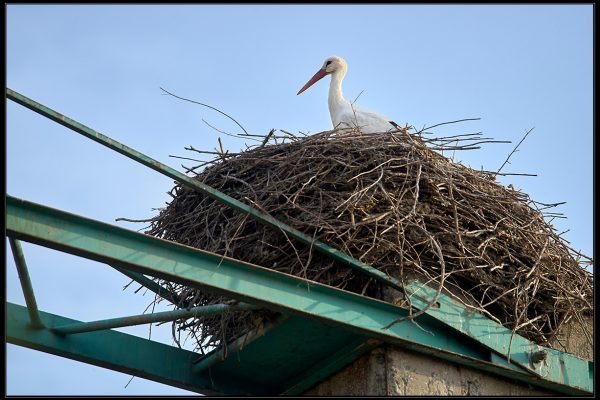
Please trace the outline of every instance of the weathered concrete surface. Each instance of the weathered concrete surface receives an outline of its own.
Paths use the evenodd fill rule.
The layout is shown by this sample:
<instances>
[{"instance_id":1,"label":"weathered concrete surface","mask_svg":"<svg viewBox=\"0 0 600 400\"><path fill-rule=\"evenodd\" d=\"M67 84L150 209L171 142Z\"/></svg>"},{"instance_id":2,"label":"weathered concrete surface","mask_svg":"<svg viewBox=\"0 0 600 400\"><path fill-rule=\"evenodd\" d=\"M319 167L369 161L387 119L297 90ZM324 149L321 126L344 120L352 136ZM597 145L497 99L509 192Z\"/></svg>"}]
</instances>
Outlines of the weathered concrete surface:
<instances>
[{"instance_id":1,"label":"weathered concrete surface","mask_svg":"<svg viewBox=\"0 0 600 400\"><path fill-rule=\"evenodd\" d=\"M304 395L325 396L402 396L406 395L503 396L551 396L559 394L503 377L482 372L476 369L407 350L397 346L385 345L374 350L319 384L307 391ZM593 338L593 319L589 318L584 321L571 321L564 325L558 338L554 340L551 347L570 353L589 360L593 360L593 346L589 338ZM385 300L402 305L402 299L397 292L387 291ZM586 325L586 334L581 324Z\"/></svg>"},{"instance_id":2,"label":"weathered concrete surface","mask_svg":"<svg viewBox=\"0 0 600 400\"><path fill-rule=\"evenodd\" d=\"M374 350L320 384L307 391L304 395L319 396L399 396L412 395L497 396L551 396L556 394L510 380L481 372L475 369L402 349L396 346L386 345Z\"/></svg>"},{"instance_id":3,"label":"weathered concrete surface","mask_svg":"<svg viewBox=\"0 0 600 400\"><path fill-rule=\"evenodd\" d=\"M384 347L380 347L363 356L353 363L331 377L325 381L306 392L305 395L325 396L329 396L333 395L338 396L384 396L388 394L387 388L386 359L386 355Z\"/></svg>"}]
</instances>

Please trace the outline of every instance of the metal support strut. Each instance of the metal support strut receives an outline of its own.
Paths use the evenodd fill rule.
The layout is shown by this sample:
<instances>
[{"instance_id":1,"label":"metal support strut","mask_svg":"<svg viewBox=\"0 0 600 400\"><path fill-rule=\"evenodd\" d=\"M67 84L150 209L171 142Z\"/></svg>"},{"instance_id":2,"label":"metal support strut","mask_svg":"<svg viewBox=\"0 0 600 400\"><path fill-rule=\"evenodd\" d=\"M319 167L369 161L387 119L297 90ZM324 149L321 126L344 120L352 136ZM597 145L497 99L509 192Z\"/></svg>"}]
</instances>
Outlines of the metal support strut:
<instances>
[{"instance_id":1,"label":"metal support strut","mask_svg":"<svg viewBox=\"0 0 600 400\"><path fill-rule=\"evenodd\" d=\"M87 332L127 326L138 325L156 322L162 322L195 317L221 314L232 311L256 309L259 307L244 303L241 303L236 305L218 304L192 308L188 310L184 309L148 314L130 316L89 322L77 323L55 327L50 330L63 335Z\"/></svg>"},{"instance_id":2,"label":"metal support strut","mask_svg":"<svg viewBox=\"0 0 600 400\"><path fill-rule=\"evenodd\" d=\"M41 321L37 304L34 293L23 252L20 242L16 238L8 237L17 269L28 311L31 323L31 327L38 329L44 328L44 324Z\"/></svg>"}]
</instances>

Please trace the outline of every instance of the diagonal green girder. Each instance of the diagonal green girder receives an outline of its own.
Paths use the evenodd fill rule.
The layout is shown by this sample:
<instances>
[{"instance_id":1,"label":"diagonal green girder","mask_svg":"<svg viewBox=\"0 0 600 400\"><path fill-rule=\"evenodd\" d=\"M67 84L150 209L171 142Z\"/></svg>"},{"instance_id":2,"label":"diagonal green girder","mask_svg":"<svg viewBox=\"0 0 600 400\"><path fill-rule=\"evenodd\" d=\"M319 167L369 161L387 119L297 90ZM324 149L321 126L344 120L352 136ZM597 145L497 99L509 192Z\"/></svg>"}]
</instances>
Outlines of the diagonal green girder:
<instances>
[{"instance_id":1,"label":"diagonal green girder","mask_svg":"<svg viewBox=\"0 0 600 400\"><path fill-rule=\"evenodd\" d=\"M102 134L16 92L6 88L6 97L82 135L168 176L237 210L248 214L260 222L282 230L291 236L340 261L396 288L401 289L397 280L321 242L317 241L275 219L208 186L196 181L161 163ZM585 361L557 351L536 345L517 335L511 335L508 330L482 316L478 320L468 319L468 329L464 329L464 321L465 309L459 305L454 314L459 315L458 320L449 317L445 307L444 310L432 308L428 310L427 314L462 333L474 338L482 345L500 354L508 355L512 362L530 373L543 376L546 380L562 383L567 381L570 386L587 387L591 381L590 374L581 374L579 379L565 379L564 369L578 368L582 372ZM535 352L550 353L550 363L536 364L530 361ZM120 269L124 273L130 275L135 279L153 283L140 275L135 276L136 272ZM412 302L418 308L428 305L418 299ZM588 371L593 371L593 363L589 363ZM506 343L510 335L510 346ZM161 288L153 288L159 292ZM511 364L509 368L516 368Z\"/></svg>"},{"instance_id":2,"label":"diagonal green girder","mask_svg":"<svg viewBox=\"0 0 600 400\"><path fill-rule=\"evenodd\" d=\"M206 195L234 209L247 214L259 222L280 230L303 243L313 247L317 251L327 255L334 259L362 272L390 286L402 291L402 284L395 278L391 277L385 273L342 252L297 230L269 215L259 211L252 207L178 171L144 154L74 120L43 105L13 90L6 88L6 97L27 108L82 135L161 173L176 180L183 185Z\"/></svg>"},{"instance_id":3,"label":"diagonal green girder","mask_svg":"<svg viewBox=\"0 0 600 400\"><path fill-rule=\"evenodd\" d=\"M427 314L440 320L457 331L474 338L485 346L503 355L509 354L512 362L549 381L560 382L563 378L570 385L580 387L592 387L593 381L593 367L594 363L573 355L548 347L538 345L519 335L479 313L472 311L449 296L441 296L438 300L436 306L428 309ZM415 305L417 309L427 306L430 299L434 298L437 290L413 281L406 286L407 293L411 298L411 304ZM542 362L534 362L535 354L543 353L545 358ZM579 373L566 374L566 371L578 371Z\"/></svg>"},{"instance_id":4,"label":"diagonal green girder","mask_svg":"<svg viewBox=\"0 0 600 400\"><path fill-rule=\"evenodd\" d=\"M32 329L29 325L27 308L11 303L6 303L6 337L8 343L22 346L132 375L188 390L209 395L224 394L213 390L209 374L192 373L192 361L199 357L196 353L128 334L111 330L99 331L65 337L55 334L50 329ZM64 325L78 323L78 321L41 311L40 316L46 326ZM223 384L222 388L229 394L250 394L233 381Z\"/></svg>"},{"instance_id":5,"label":"diagonal green girder","mask_svg":"<svg viewBox=\"0 0 600 400\"><path fill-rule=\"evenodd\" d=\"M286 313L308 317L370 337L401 345L406 348L566 394L584 394L592 392L593 383L588 362L561 352L561 356L569 360L569 367L561 370L561 377L549 379L538 375L528 369L508 362L478 341L463 335L429 315L423 315L417 318L420 327L409 321L400 322L387 329L382 329L394 320L407 315L407 311L393 305L232 259L110 225L7 196L7 212L6 229L9 236L134 271L166 279Z\"/></svg>"}]
</instances>

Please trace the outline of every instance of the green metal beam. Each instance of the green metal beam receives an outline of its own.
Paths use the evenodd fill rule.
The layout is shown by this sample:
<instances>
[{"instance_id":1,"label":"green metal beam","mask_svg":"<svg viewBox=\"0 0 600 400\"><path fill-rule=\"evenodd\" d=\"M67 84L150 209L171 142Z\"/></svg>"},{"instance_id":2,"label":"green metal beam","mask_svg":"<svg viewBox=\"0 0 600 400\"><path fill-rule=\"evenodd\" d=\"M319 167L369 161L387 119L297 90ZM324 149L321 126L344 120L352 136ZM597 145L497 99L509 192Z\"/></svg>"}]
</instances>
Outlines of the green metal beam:
<instances>
[{"instance_id":1,"label":"green metal beam","mask_svg":"<svg viewBox=\"0 0 600 400\"><path fill-rule=\"evenodd\" d=\"M267 214L260 212L254 208L176 170L154 159L55 111L13 90L6 88L6 94L7 98L41 115L109 148L165 175L176 180L182 184L250 216L259 222L280 230L303 243L312 246L315 250L327 255L388 285L402 291L402 286L399 281L383 272L348 255L295 229Z\"/></svg>"},{"instance_id":2,"label":"green metal beam","mask_svg":"<svg viewBox=\"0 0 600 400\"><path fill-rule=\"evenodd\" d=\"M344 346L333 355L315 364L313 368L307 370L305 374L295 379L293 384L283 384L288 388L280 395L287 396L300 396L318 383L326 379L332 375L332 371L338 371L356 359L361 355L365 354L382 344L381 341L374 339L366 340L362 339L353 341Z\"/></svg>"},{"instance_id":3,"label":"green metal beam","mask_svg":"<svg viewBox=\"0 0 600 400\"><path fill-rule=\"evenodd\" d=\"M260 330L252 330L246 333L231 343L228 343L226 347L218 347L208 354L194 362L193 369L194 373L202 373L216 364L223 361L227 357L239 352L248 344L276 328L281 326L281 323L287 319L288 317L282 314L279 314L276 320L264 323Z\"/></svg>"},{"instance_id":4,"label":"green metal beam","mask_svg":"<svg viewBox=\"0 0 600 400\"><path fill-rule=\"evenodd\" d=\"M184 309L146 314L123 317L64 325L53 327L52 330L59 334L64 335L88 332L100 330L158 322L174 321L174 320L221 314L231 312L255 309L259 307L244 303L233 305L217 304L192 308L188 310Z\"/></svg>"},{"instance_id":5,"label":"green metal beam","mask_svg":"<svg viewBox=\"0 0 600 400\"><path fill-rule=\"evenodd\" d=\"M18 274L27 306L30 319L31 327L35 329L42 329L44 326L40 318L38 308L29 274L22 247L19 241L13 238L9 237L9 241L17 269Z\"/></svg>"},{"instance_id":6,"label":"green metal beam","mask_svg":"<svg viewBox=\"0 0 600 400\"><path fill-rule=\"evenodd\" d=\"M180 297L174 292L170 291L162 286L156 282L146 277L142 274L125 269L110 265L115 269L148 289L164 299L177 306L180 302Z\"/></svg>"},{"instance_id":7,"label":"green metal beam","mask_svg":"<svg viewBox=\"0 0 600 400\"><path fill-rule=\"evenodd\" d=\"M192 364L201 355L127 334L108 330L85 333L80 335L62 336L54 333L52 329L34 330L27 326L27 314L25 306L7 303L7 342L15 344L122 372L204 394L247 395L275 396L284 393L293 394L310 387L371 349L377 342L310 320L292 317L278 320L273 328L264 330L237 352L231 352L225 360L206 371L199 373L192 371ZM49 327L79 323L73 320L41 311L42 318ZM288 358L294 353L293 362ZM349 350L348 354L343 354L343 350Z\"/></svg>"},{"instance_id":8,"label":"green metal beam","mask_svg":"<svg viewBox=\"0 0 600 400\"><path fill-rule=\"evenodd\" d=\"M247 339L244 346L244 338L227 346L227 357L202 371L213 377L218 389L218 383L222 379L250 382L249 388L272 387L270 395L299 395L325 378L332 375L377 345L377 341L338 327L320 322L315 319L298 316L288 316L275 321L275 327L250 331L254 337ZM200 362L213 359L212 355L221 353L220 349L202 358ZM230 351L239 344L243 344L243 348L236 352Z\"/></svg>"},{"instance_id":9,"label":"green metal beam","mask_svg":"<svg viewBox=\"0 0 600 400\"><path fill-rule=\"evenodd\" d=\"M507 362L505 357L518 358L514 348L510 347L510 353L502 353L504 358L492 360L494 352L450 328L444 323L429 315L423 315L417 318L420 327L407 320L384 329L389 323L407 315L407 311L391 304L361 296L250 264L135 232L7 196L6 229L9 236L91 259L198 288L285 313L305 316L380 340L401 345L406 348L563 393L572 394L586 394L592 392L593 380L589 373L590 365L587 361L560 352L563 363L562 375L548 379L535 374L530 369Z\"/></svg>"},{"instance_id":10,"label":"green metal beam","mask_svg":"<svg viewBox=\"0 0 600 400\"><path fill-rule=\"evenodd\" d=\"M6 307L6 338L9 343L87 363L188 390L209 395L217 395L225 393L214 391L208 375L192 373L191 362L199 356L192 352L124 333L110 330L91 332L82 335L64 336L58 335L47 329L33 330L29 325L26 307L7 302ZM41 319L48 327L78 323L78 321L41 311ZM239 394L250 394L237 386L235 381L223 383L222 388L226 393Z\"/></svg>"},{"instance_id":11,"label":"green metal beam","mask_svg":"<svg viewBox=\"0 0 600 400\"><path fill-rule=\"evenodd\" d=\"M428 309L427 314L443 321L449 326L461 333L473 338L485 346L506 357L510 357L510 361L549 381L560 382L565 378L569 385L579 387L590 387L593 382L593 375L589 375L593 370L593 362L585 360L570 354L536 344L515 333L481 314L467 308L456 300L448 296L441 296L438 300L436 306ZM436 290L415 281L406 285L406 290L416 308L425 307L435 296ZM579 371L566 378L565 371Z\"/></svg>"}]
</instances>

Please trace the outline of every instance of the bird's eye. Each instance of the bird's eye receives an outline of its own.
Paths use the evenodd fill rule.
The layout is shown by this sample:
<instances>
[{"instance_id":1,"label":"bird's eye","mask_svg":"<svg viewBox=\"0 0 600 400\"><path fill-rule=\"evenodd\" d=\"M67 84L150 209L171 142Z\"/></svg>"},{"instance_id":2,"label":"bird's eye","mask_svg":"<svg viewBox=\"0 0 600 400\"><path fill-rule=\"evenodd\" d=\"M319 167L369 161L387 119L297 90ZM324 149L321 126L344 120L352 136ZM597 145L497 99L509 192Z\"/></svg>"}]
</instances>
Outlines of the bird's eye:
<instances>
[{"instance_id":1,"label":"bird's eye","mask_svg":"<svg viewBox=\"0 0 600 400\"><path fill-rule=\"evenodd\" d=\"M332 62L331 60L326 62L326 66L330 65Z\"/></svg>"}]
</instances>

